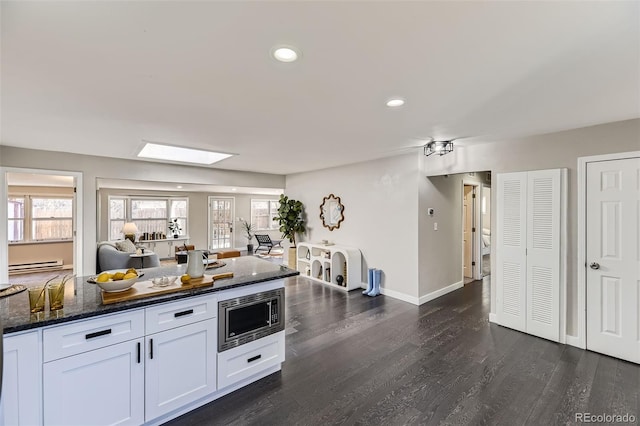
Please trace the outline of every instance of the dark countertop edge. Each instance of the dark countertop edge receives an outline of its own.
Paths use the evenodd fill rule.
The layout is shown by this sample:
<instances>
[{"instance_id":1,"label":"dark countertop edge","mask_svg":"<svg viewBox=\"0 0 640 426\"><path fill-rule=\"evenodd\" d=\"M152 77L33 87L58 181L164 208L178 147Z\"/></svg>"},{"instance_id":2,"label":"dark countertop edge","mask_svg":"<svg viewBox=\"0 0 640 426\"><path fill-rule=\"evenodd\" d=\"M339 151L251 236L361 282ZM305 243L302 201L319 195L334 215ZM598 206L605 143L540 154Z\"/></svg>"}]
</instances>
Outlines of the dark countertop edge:
<instances>
[{"instance_id":1,"label":"dark countertop edge","mask_svg":"<svg viewBox=\"0 0 640 426\"><path fill-rule=\"evenodd\" d=\"M110 305L103 305L105 308L101 310L76 314L66 317L54 318L37 322L13 326L5 327L3 331L5 335L33 329L43 328L48 326L106 315L140 308L176 300L184 299L196 296L223 291L255 284L278 280L300 275L300 272L295 270L288 270L291 272L285 272L273 277L256 278L246 282L231 284L221 287L204 287L135 300L128 302L117 303Z\"/></svg>"}]
</instances>

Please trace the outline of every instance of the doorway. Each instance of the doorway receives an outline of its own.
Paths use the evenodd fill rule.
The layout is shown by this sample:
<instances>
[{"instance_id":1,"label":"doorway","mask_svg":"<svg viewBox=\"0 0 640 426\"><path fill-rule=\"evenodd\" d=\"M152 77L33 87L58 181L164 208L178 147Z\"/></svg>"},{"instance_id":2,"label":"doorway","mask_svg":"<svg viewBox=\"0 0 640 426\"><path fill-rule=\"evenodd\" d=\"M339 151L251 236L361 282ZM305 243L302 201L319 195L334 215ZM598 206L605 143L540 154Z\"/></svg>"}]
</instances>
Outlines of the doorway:
<instances>
[{"instance_id":1,"label":"doorway","mask_svg":"<svg viewBox=\"0 0 640 426\"><path fill-rule=\"evenodd\" d=\"M475 226L475 210L476 188L474 185L464 184L463 187L463 210L462 214L463 218L463 275L465 284L474 280L474 268L475 264L474 247L476 227Z\"/></svg>"},{"instance_id":2,"label":"doorway","mask_svg":"<svg viewBox=\"0 0 640 426\"><path fill-rule=\"evenodd\" d=\"M598 352L640 364L640 345L637 340L640 335L640 293L638 272L640 268L640 177L640 156L628 158L616 158L585 162L585 228L585 245L586 321L586 348Z\"/></svg>"},{"instance_id":3,"label":"doorway","mask_svg":"<svg viewBox=\"0 0 640 426\"><path fill-rule=\"evenodd\" d=\"M232 248L233 240L233 224L235 201L234 197L209 197L209 250L228 248Z\"/></svg>"},{"instance_id":4,"label":"doorway","mask_svg":"<svg viewBox=\"0 0 640 426\"><path fill-rule=\"evenodd\" d=\"M0 209L0 220L5 223L0 232L0 240L5 241L0 262L2 273L0 280L6 282L21 281L31 281L32 276L67 274L82 275L82 234L77 231L82 229L81 200L81 173L7 168L2 168L0 173L3 181L0 191L0 199L5 200Z\"/></svg>"}]
</instances>

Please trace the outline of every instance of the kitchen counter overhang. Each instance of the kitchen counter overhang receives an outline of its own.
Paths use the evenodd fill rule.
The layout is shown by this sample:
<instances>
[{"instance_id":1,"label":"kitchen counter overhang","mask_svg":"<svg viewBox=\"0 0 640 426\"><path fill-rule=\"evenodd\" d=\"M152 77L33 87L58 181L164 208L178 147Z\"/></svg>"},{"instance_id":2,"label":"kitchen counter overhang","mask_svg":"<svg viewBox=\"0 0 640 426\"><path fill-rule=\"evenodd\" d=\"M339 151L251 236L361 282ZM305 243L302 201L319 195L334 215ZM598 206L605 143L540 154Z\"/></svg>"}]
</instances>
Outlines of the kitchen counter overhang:
<instances>
[{"instance_id":1,"label":"kitchen counter overhang","mask_svg":"<svg viewBox=\"0 0 640 426\"><path fill-rule=\"evenodd\" d=\"M66 284L65 292L64 309L57 311L49 311L47 306L45 311L38 316L30 314L28 296L26 292L0 299L0 317L4 326L4 333L6 334L118 312L191 297L299 275L298 271L290 269L285 266L250 256L224 259L226 266L207 270L207 274L215 274L233 271L234 277L215 281L212 286L197 288L125 302L106 305L102 303L101 290L97 285L87 282L88 277L78 277ZM170 266L142 269L145 281L157 277L171 275L180 276L186 272L186 264Z\"/></svg>"}]
</instances>

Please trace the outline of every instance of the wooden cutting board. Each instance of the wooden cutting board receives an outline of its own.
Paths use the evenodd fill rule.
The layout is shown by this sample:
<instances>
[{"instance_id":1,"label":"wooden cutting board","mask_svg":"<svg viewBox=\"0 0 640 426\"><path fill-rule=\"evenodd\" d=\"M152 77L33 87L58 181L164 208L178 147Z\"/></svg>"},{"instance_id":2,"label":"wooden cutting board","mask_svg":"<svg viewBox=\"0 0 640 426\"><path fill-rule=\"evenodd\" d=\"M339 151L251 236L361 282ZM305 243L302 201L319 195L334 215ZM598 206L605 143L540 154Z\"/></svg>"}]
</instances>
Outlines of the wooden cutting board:
<instances>
[{"instance_id":1,"label":"wooden cutting board","mask_svg":"<svg viewBox=\"0 0 640 426\"><path fill-rule=\"evenodd\" d=\"M178 281L170 286L164 287L154 287L151 280L139 281L135 283L132 287L124 291L118 292L106 292L102 291L102 301L104 305L140 299L148 297L177 292L213 285L215 280L233 277L233 272L227 272L213 275L205 275L201 278L193 279L187 284L183 284Z\"/></svg>"}]
</instances>

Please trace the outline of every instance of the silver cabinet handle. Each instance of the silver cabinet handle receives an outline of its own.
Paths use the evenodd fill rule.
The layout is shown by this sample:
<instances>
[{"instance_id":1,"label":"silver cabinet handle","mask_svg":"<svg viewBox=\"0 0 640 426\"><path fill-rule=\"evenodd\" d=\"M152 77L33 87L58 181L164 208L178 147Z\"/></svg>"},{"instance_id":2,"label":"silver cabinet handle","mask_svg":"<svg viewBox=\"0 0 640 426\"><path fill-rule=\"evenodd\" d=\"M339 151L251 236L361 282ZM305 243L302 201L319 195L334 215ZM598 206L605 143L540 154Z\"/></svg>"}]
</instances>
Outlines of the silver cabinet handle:
<instances>
[{"instance_id":1,"label":"silver cabinet handle","mask_svg":"<svg viewBox=\"0 0 640 426\"><path fill-rule=\"evenodd\" d=\"M599 263L595 262L593 262L589 265L590 267L590 268L594 270L598 270L600 267Z\"/></svg>"}]
</instances>

